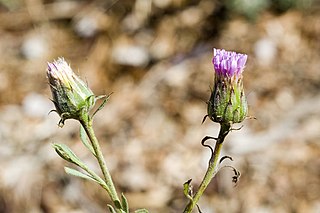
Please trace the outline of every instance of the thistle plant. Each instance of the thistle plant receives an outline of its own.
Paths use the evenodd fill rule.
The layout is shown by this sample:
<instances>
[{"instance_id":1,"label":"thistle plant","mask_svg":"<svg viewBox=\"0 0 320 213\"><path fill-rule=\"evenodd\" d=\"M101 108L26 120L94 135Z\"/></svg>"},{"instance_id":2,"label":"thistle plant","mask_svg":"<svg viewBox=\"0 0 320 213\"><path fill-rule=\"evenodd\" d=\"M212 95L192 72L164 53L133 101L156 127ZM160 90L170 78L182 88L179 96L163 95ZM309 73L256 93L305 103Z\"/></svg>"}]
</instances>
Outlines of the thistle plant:
<instances>
[{"instance_id":1,"label":"thistle plant","mask_svg":"<svg viewBox=\"0 0 320 213\"><path fill-rule=\"evenodd\" d=\"M97 160L103 176L101 177L88 167L67 145L63 144L54 143L53 147L60 157L80 168L80 170L72 169L74 168L65 167L65 171L66 173L92 181L100 185L107 193L113 203L107 205L111 213L129 213L129 206L127 200L123 194L119 197L115 187L110 173L100 147L98 140L95 135L93 128L93 119L97 112L102 109L108 100L110 95L95 96L88 86L73 72L71 68L63 58L60 58L52 63L48 63L47 76L52 94L52 101L55 106L55 111L60 116L59 127L63 127L66 119L74 119L80 122L80 137L83 144L92 154ZM103 99L102 103L93 113L92 110L95 104L98 99ZM145 213L149 211L144 209L134 211L137 213Z\"/></svg>"},{"instance_id":2,"label":"thistle plant","mask_svg":"<svg viewBox=\"0 0 320 213\"><path fill-rule=\"evenodd\" d=\"M184 194L190 200L184 210L184 213L191 213L195 206L199 209L197 203L211 181L215 176L221 167L220 166L221 162L226 159L233 159L229 156L224 156L219 160L221 151L225 138L232 129L232 125L235 123L240 123L247 117L248 109L243 87L242 75L245 65L247 59L247 55L221 49L214 49L213 52L213 60L212 60L215 72L214 85L209 101L207 103L207 114L202 121L204 122L208 116L212 121L220 124L220 129L218 137L207 136L202 139L201 144L205 147L209 148L211 152L211 156L209 160L208 167L204 177L200 185L195 194L192 192L191 179L184 183ZM233 169L234 172L233 181L237 182L240 176L240 172L231 166L227 166ZM216 141L214 148L205 142L210 139L212 139Z\"/></svg>"}]
</instances>

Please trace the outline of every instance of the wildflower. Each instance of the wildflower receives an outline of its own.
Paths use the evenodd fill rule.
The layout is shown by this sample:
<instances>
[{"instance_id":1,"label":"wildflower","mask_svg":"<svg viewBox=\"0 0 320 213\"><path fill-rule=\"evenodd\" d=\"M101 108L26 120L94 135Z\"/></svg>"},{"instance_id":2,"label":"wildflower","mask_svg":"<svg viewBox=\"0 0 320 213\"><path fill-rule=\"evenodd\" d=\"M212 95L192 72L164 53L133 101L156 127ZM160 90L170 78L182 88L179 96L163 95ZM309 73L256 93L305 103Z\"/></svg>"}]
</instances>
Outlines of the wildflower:
<instances>
[{"instance_id":1,"label":"wildflower","mask_svg":"<svg viewBox=\"0 0 320 213\"><path fill-rule=\"evenodd\" d=\"M88 114L89 110L94 106L95 102L95 97L93 93L81 79L73 72L71 68L63 58L57 58L59 59L51 63L48 61L47 76L50 86L53 98L53 102L55 106L55 110L61 118L59 122L59 126L63 127L65 119L75 119L79 120L83 115Z\"/></svg>"},{"instance_id":2,"label":"wildflower","mask_svg":"<svg viewBox=\"0 0 320 213\"><path fill-rule=\"evenodd\" d=\"M215 72L214 85L210 99L208 102L208 116L212 121L217 122L221 124L226 124L239 123L243 121L247 115L248 110L247 103L243 88L242 73L244 70L245 64L247 59L247 55L229 51L222 49L214 49L214 55L212 60Z\"/></svg>"}]
</instances>

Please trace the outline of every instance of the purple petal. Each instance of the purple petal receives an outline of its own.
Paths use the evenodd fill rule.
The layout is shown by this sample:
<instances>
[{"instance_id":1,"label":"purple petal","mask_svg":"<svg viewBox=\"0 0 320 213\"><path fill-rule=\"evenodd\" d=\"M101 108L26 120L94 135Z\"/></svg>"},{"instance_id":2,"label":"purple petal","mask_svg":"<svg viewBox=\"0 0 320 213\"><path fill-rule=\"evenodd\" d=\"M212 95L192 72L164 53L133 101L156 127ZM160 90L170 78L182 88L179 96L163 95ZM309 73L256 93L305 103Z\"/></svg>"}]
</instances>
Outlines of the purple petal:
<instances>
[{"instance_id":1,"label":"purple petal","mask_svg":"<svg viewBox=\"0 0 320 213\"><path fill-rule=\"evenodd\" d=\"M243 71L247 58L247 54L242 54L231 51L227 51L223 49L217 49L213 48L213 54L214 56L212 60L214 67L215 71L218 75L222 75L226 77L230 77L230 78L235 75L240 75Z\"/></svg>"}]
</instances>

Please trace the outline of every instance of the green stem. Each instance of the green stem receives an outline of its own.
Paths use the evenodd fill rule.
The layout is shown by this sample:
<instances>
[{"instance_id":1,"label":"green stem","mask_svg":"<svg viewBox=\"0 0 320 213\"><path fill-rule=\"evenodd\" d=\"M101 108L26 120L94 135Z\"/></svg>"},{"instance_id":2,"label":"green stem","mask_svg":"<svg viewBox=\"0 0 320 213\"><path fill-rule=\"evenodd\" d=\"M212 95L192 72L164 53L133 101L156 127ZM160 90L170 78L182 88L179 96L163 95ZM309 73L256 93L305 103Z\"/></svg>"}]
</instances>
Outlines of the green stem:
<instances>
[{"instance_id":1,"label":"green stem","mask_svg":"<svg viewBox=\"0 0 320 213\"><path fill-rule=\"evenodd\" d=\"M118 196L110 174L108 169L99 144L98 140L95 135L92 125L92 119L87 115L85 115L81 117L80 122L81 124L85 130L94 150L96 158L98 161L99 165L104 177L105 182L107 187L104 187L112 200L114 204L117 203L115 202L120 203L119 198ZM120 212L122 211L116 207L119 205L116 205L115 206L119 213Z\"/></svg>"},{"instance_id":2,"label":"green stem","mask_svg":"<svg viewBox=\"0 0 320 213\"><path fill-rule=\"evenodd\" d=\"M191 200L189 202L186 207L184 211L184 213L191 213L194 208L202 195L212 179L216 174L218 170L218 163L220 154L223 144L225 138L229 132L231 127L230 124L221 124L220 130L219 133L214 150L214 151L209 161L209 165L205 175L200 185L198 190Z\"/></svg>"}]
</instances>

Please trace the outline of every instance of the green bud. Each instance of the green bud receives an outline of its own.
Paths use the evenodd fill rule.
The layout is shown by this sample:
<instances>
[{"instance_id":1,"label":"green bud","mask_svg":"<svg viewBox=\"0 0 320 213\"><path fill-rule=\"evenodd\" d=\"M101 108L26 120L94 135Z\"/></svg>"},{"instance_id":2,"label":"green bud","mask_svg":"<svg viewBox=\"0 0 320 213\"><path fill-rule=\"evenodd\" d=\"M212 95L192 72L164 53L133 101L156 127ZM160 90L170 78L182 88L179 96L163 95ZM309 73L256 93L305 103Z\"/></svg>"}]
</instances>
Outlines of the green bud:
<instances>
[{"instance_id":1,"label":"green bud","mask_svg":"<svg viewBox=\"0 0 320 213\"><path fill-rule=\"evenodd\" d=\"M63 58L59 58L59 59L51 63L48 62L47 76L52 94L53 98L52 100L55 106L55 110L61 118L59 122L59 126L63 127L65 119L74 119L79 120L84 114L88 114L90 110L95 104L95 97L93 93L83 81L73 72L71 68Z\"/></svg>"}]
</instances>

